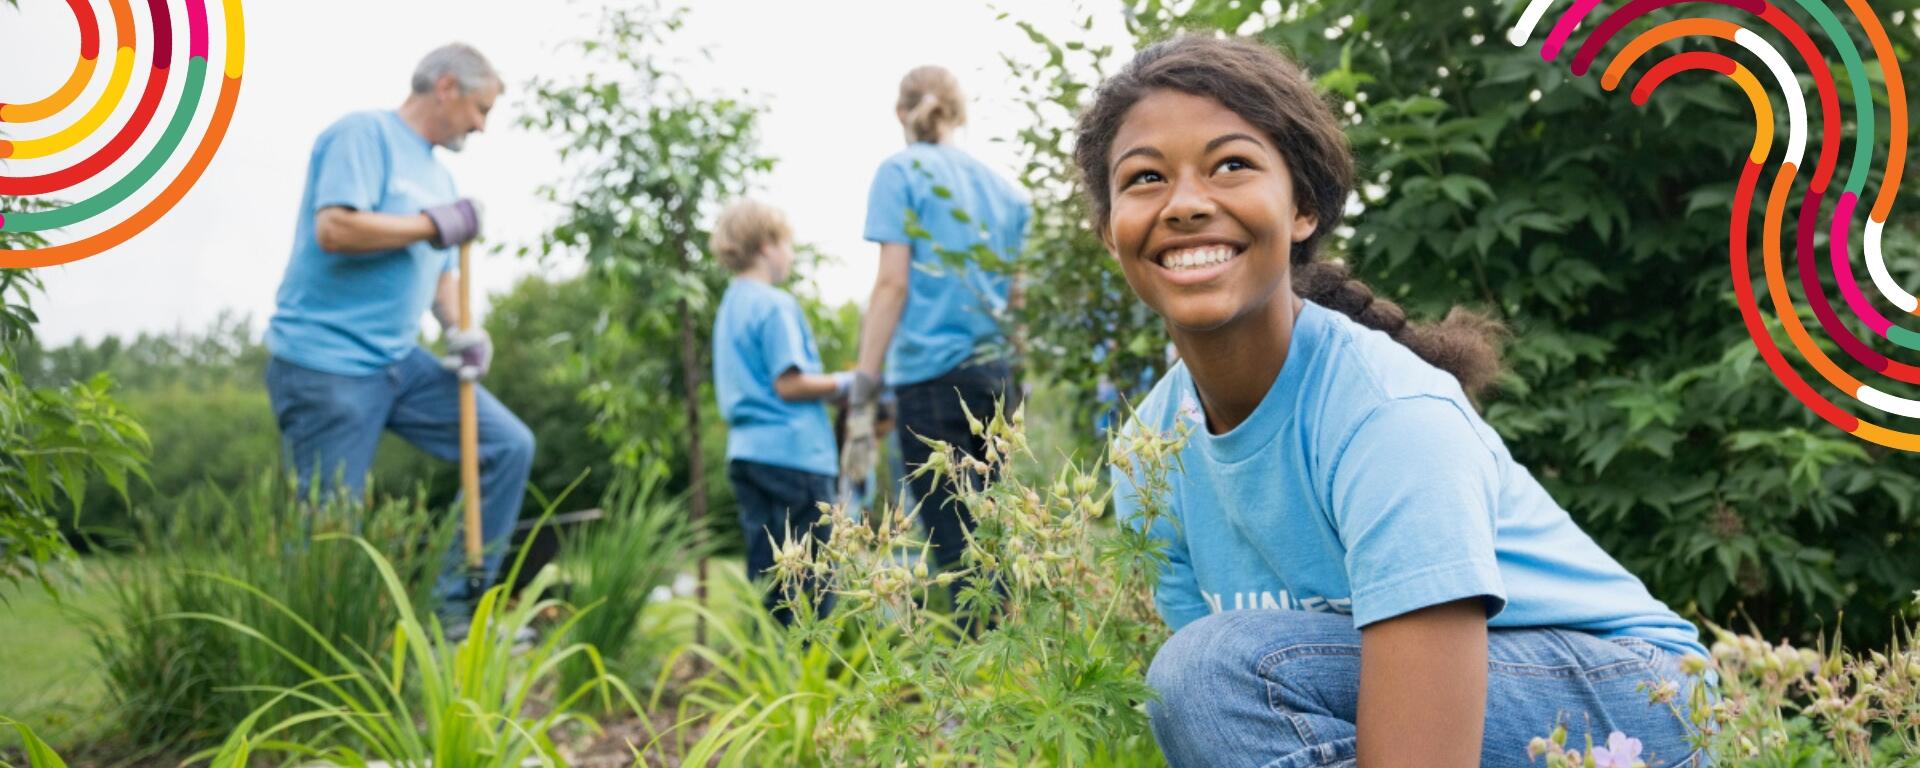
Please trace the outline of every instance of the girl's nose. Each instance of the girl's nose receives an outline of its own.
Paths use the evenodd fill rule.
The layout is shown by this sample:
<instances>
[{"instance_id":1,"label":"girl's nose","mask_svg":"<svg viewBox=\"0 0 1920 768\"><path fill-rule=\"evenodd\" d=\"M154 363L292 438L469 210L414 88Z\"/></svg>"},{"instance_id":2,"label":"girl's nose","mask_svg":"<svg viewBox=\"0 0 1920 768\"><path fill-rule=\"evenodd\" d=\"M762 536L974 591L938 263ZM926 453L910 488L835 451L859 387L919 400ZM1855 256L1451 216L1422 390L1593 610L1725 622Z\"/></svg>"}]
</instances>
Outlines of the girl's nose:
<instances>
[{"instance_id":1,"label":"girl's nose","mask_svg":"<svg viewBox=\"0 0 1920 768\"><path fill-rule=\"evenodd\" d=\"M1197 184L1189 182L1176 182L1163 213L1166 223L1178 227L1189 227L1207 221L1215 211L1215 206L1212 200Z\"/></svg>"}]
</instances>

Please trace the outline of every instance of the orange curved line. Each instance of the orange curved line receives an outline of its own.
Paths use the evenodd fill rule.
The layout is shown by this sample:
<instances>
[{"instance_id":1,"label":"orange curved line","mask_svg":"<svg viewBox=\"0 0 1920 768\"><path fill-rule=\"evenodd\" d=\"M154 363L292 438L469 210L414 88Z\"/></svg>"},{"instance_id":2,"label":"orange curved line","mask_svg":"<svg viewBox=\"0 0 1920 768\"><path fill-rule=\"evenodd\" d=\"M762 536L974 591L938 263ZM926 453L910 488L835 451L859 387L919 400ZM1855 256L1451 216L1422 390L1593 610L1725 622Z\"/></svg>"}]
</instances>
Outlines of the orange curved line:
<instances>
[{"instance_id":1,"label":"orange curved line","mask_svg":"<svg viewBox=\"0 0 1920 768\"><path fill-rule=\"evenodd\" d=\"M64 264L98 254L124 242L143 231L171 210L201 177L226 134L240 93L240 78L228 78L199 148L169 185L150 203L125 220L98 234L75 242L40 249L6 252L0 250L0 267L15 268L34 268Z\"/></svg>"},{"instance_id":2,"label":"orange curved line","mask_svg":"<svg viewBox=\"0 0 1920 768\"><path fill-rule=\"evenodd\" d=\"M1684 36L1712 36L1732 41L1739 26L1729 21L1706 18L1693 18L1667 22L1654 27L1634 37L1612 60L1602 76L1602 88L1611 92L1636 61L1653 47Z\"/></svg>"},{"instance_id":3,"label":"orange curved line","mask_svg":"<svg viewBox=\"0 0 1920 768\"><path fill-rule=\"evenodd\" d=\"M77 99L84 90L97 66L97 59L80 58L67 81L57 90L46 98L27 104L7 104L0 108L0 122L13 123L28 123L40 121L57 114Z\"/></svg>"},{"instance_id":4,"label":"orange curved line","mask_svg":"<svg viewBox=\"0 0 1920 768\"><path fill-rule=\"evenodd\" d=\"M1765 89L1749 69L1737 64L1730 76L1747 94L1753 105L1756 115L1756 133L1749 159L1756 163L1763 163L1766 159L1774 133L1774 117L1770 102Z\"/></svg>"},{"instance_id":5,"label":"orange curved line","mask_svg":"<svg viewBox=\"0 0 1920 768\"><path fill-rule=\"evenodd\" d=\"M1783 212L1798 169L1793 163L1784 162L1767 199L1764 227L1764 263L1766 280L1775 310L1795 348L1827 381L1851 396L1857 396L1862 383L1837 366L1818 346L1801 321L1785 280L1781 252Z\"/></svg>"}]
</instances>

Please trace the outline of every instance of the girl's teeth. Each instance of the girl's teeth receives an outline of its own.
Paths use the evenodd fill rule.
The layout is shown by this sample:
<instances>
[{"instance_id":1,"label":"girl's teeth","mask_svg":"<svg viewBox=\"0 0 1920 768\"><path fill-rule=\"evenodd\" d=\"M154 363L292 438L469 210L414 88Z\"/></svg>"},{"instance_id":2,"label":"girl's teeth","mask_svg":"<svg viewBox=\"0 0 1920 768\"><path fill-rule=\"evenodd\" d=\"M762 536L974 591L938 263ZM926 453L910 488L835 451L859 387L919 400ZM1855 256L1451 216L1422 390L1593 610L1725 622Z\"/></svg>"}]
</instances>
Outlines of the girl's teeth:
<instances>
[{"instance_id":1,"label":"girl's teeth","mask_svg":"<svg viewBox=\"0 0 1920 768\"><path fill-rule=\"evenodd\" d=\"M1163 258L1167 268L1177 270L1207 267L1230 260L1234 255L1233 249L1226 247L1207 247L1209 248L1187 249L1170 253Z\"/></svg>"}]
</instances>

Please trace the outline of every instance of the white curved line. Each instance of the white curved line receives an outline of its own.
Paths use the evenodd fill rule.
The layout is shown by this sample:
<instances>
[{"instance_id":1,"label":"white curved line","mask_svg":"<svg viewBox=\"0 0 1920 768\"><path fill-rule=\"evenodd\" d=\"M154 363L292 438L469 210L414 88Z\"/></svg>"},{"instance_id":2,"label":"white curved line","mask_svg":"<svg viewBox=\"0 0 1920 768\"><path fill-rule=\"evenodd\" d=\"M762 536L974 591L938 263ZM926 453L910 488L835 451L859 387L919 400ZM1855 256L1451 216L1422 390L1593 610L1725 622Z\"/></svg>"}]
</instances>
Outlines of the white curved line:
<instances>
[{"instance_id":1,"label":"white curved line","mask_svg":"<svg viewBox=\"0 0 1920 768\"><path fill-rule=\"evenodd\" d=\"M1869 219L1865 228L1865 242L1866 260L1873 282L1883 296L1903 311L1912 314L1920 305L1920 299L1904 290L1895 280L1887 269L1881 246L1881 237L1885 222Z\"/></svg>"},{"instance_id":2,"label":"white curved line","mask_svg":"<svg viewBox=\"0 0 1920 768\"><path fill-rule=\"evenodd\" d=\"M1779 82L1780 86L1787 97L1790 131L1785 162L1793 163L1797 168L1802 164L1807 140L1807 111L1804 92L1783 56L1767 41L1743 26L1735 30L1734 40L1761 59Z\"/></svg>"},{"instance_id":3,"label":"white curved line","mask_svg":"<svg viewBox=\"0 0 1920 768\"><path fill-rule=\"evenodd\" d=\"M1531 0L1516 24L1507 37L1514 45L1524 47L1527 43L1538 23L1552 4L1553 0Z\"/></svg>"},{"instance_id":4,"label":"white curved line","mask_svg":"<svg viewBox=\"0 0 1920 768\"><path fill-rule=\"evenodd\" d=\"M1912 418L1920 418L1920 402L1892 395L1863 384L1855 397L1862 403L1882 411Z\"/></svg>"}]
</instances>

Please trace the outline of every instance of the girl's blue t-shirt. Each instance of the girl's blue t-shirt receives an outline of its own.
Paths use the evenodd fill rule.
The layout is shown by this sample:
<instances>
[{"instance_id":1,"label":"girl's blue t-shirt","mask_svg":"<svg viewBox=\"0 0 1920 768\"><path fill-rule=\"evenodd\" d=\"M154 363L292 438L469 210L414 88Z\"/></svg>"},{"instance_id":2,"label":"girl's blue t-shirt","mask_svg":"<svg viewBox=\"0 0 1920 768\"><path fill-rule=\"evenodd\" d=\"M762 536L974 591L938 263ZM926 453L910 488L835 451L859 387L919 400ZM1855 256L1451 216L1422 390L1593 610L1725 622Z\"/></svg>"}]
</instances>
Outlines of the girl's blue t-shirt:
<instances>
[{"instance_id":1,"label":"girl's blue t-shirt","mask_svg":"<svg viewBox=\"0 0 1920 768\"><path fill-rule=\"evenodd\" d=\"M1574 523L1473 408L1456 380L1386 335L1309 301L1297 318L1288 357L1267 395L1246 421L1223 435L1210 434L1185 363L1174 366L1140 405L1119 440L1146 428L1170 436L1185 427L1187 442L1167 471L1171 489L1151 530L1166 541L1169 559L1155 597L1164 620L1175 629L1211 612L1260 609L1307 610L1351 615L1357 628L1437 604L1472 598L1485 601L1491 627L1552 627L1643 639L1677 653L1704 653L1696 628L1662 603ZM1116 502L1121 519L1138 524L1142 516L1135 479L1115 468Z\"/></svg>"},{"instance_id":2,"label":"girl's blue t-shirt","mask_svg":"<svg viewBox=\"0 0 1920 768\"><path fill-rule=\"evenodd\" d=\"M982 244L1003 261L1019 258L1030 213L1028 200L1018 188L960 149L940 144L916 143L888 158L877 171L871 186L863 238L874 243L910 243L912 256L908 298L887 355L886 383L897 387L937 378L1004 340L997 318L1006 308L1010 286L1008 276L982 269L969 254ZM963 265L956 268L940 251L962 254Z\"/></svg>"},{"instance_id":3,"label":"girl's blue t-shirt","mask_svg":"<svg viewBox=\"0 0 1920 768\"><path fill-rule=\"evenodd\" d=\"M730 282L717 311L712 343L715 390L720 411L728 424L727 459L744 460L828 476L838 474L838 452L825 406L821 401L787 402L775 390L773 381L790 369L817 375L823 371L815 340L799 305L791 295L771 285L737 277Z\"/></svg>"}]
</instances>

